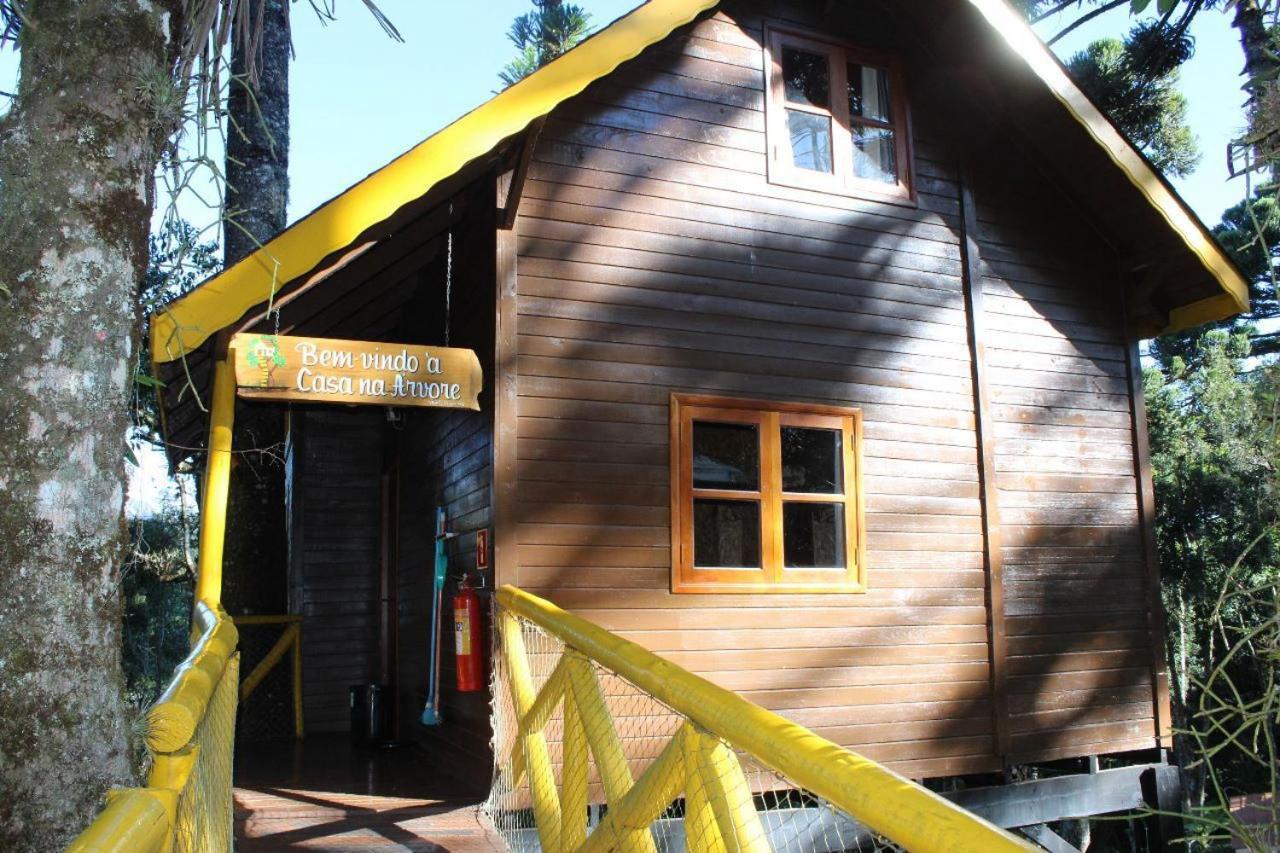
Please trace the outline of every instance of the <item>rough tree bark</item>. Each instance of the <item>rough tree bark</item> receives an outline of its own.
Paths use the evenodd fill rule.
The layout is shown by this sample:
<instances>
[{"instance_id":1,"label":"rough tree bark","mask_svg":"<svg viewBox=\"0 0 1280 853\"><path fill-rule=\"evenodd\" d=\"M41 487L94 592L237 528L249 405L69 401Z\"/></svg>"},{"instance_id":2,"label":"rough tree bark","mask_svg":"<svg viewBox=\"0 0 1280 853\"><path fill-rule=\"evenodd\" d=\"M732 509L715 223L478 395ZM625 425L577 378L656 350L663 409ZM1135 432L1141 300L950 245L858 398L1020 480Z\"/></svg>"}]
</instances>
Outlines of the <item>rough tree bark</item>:
<instances>
[{"instance_id":1,"label":"rough tree bark","mask_svg":"<svg viewBox=\"0 0 1280 853\"><path fill-rule=\"evenodd\" d=\"M238 35L233 40L232 69L234 77L228 101L230 121L226 159L228 221L224 223L224 256L227 267L250 254L285 227L288 184L289 113L288 90L290 43L285 0L268 0L263 5L259 74L251 91L247 86L246 42ZM224 561L224 603L230 612L284 612L286 605L286 565L287 553L283 458L284 424L280 406L239 402L234 432L235 468L230 487Z\"/></svg>"},{"instance_id":2,"label":"rough tree bark","mask_svg":"<svg viewBox=\"0 0 1280 853\"><path fill-rule=\"evenodd\" d=\"M93 818L109 785L131 784L131 710L124 697L120 657L121 608L117 575L123 553L127 400L136 333L132 294L145 269L155 163L180 101L172 85L170 32L176 29L165 4L138 0L30 0L22 38L17 99L0 124L0 280L11 295L0 295L0 589L0 840L0 850L58 850Z\"/></svg>"}]
</instances>

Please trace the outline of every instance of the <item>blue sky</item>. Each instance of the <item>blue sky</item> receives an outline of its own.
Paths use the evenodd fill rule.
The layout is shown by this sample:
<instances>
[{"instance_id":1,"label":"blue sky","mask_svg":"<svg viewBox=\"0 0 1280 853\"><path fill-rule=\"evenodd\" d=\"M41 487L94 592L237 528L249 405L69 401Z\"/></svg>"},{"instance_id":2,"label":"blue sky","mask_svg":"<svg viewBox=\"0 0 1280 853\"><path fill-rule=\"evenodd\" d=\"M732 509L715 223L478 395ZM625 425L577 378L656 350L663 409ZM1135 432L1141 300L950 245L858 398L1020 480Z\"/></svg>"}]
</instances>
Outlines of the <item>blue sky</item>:
<instances>
[{"instance_id":1,"label":"blue sky","mask_svg":"<svg viewBox=\"0 0 1280 853\"><path fill-rule=\"evenodd\" d=\"M292 7L296 58L291 70L290 221L295 220L491 96L500 83L496 73L514 52L504 36L513 18L530 8L529 0L474 0L468 3L429 2L425 0L378 0L405 38L404 44L389 40L357 0L338 4L339 21L323 26L302 1ZM1174 181L1176 188L1209 226L1217 222L1222 211L1244 197L1242 181L1226 181L1225 148L1241 127L1240 49L1225 13L1204 12L1194 28L1196 56L1183 69L1181 88L1189 100L1190 121L1204 151L1200 167L1190 178ZM154 507L169 490L161 460L147 458L131 480L131 511ZM1055 49L1064 58L1098 37L1123 32L1131 24L1124 6L1073 33ZM577 0L590 10L596 27L606 24L637 4L632 0ZM13 90L17 63L13 51L0 53L0 90ZM212 217L196 205L184 205L186 215L201 226ZM1050 21L1040 26L1042 36L1052 35L1062 22Z\"/></svg>"},{"instance_id":2,"label":"blue sky","mask_svg":"<svg viewBox=\"0 0 1280 853\"><path fill-rule=\"evenodd\" d=\"M338 4L339 20L324 26L301 1L293 6L295 61L292 68L291 220L298 218L492 95L498 84L497 71L513 52L504 35L512 19L530 7L528 0L475 0L469 3L429 2L425 0L378 0L405 37L404 44L389 40L357 0ZM1197 52L1183 72L1181 86L1189 101L1191 125L1199 137L1205 157L1195 175L1174 184L1207 224L1217 223L1221 211L1244 196L1241 181L1226 181L1225 147L1241 124L1239 81L1240 48L1223 12L1204 12L1194 28ZM1124 31L1130 20L1123 6L1075 32L1056 49L1064 57L1102 35ZM578 0L588 7L597 26L607 23L635 6L634 0ZM16 70L16 55L6 50L0 57L0 90L12 90ZM1054 33L1060 21L1041 24L1042 35ZM191 218L208 218L207 213L188 206Z\"/></svg>"},{"instance_id":3,"label":"blue sky","mask_svg":"<svg viewBox=\"0 0 1280 853\"><path fill-rule=\"evenodd\" d=\"M292 69L291 220L299 217L491 96L498 83L496 72L513 52L504 35L511 20L530 6L527 0L490 0L468 3L432 3L421 0L381 0L381 6L405 36L405 44L392 43L354 1L340 7L342 19L325 27L299 7L294 7L296 59ZM1190 119L1205 153L1200 167L1191 178L1174 183L1208 225L1217 223L1220 212L1243 197L1241 182L1226 183L1225 144L1239 131L1241 94L1237 96L1240 48L1223 12L1202 13L1195 27L1197 53L1183 71L1182 87L1190 103ZM1064 58L1098 37L1123 31L1129 24L1128 8L1120 8L1073 33L1056 48ZM634 0L579 0L590 10L597 26L607 23L635 6ZM1042 35L1055 33L1057 21L1041 24Z\"/></svg>"}]
</instances>

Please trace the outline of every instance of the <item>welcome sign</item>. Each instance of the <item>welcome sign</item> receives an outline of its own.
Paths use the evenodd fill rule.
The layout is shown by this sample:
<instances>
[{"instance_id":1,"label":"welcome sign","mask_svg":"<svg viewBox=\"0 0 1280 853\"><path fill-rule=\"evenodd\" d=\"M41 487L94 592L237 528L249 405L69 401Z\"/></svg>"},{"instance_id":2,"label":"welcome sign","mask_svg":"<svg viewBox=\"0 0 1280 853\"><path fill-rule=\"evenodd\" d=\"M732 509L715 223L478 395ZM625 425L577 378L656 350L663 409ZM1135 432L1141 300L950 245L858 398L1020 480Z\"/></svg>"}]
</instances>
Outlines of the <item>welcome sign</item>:
<instances>
[{"instance_id":1,"label":"welcome sign","mask_svg":"<svg viewBox=\"0 0 1280 853\"><path fill-rule=\"evenodd\" d=\"M232 337L237 392L243 398L376 405L479 409L478 397L483 381L479 360L473 350L407 344L241 333Z\"/></svg>"}]
</instances>

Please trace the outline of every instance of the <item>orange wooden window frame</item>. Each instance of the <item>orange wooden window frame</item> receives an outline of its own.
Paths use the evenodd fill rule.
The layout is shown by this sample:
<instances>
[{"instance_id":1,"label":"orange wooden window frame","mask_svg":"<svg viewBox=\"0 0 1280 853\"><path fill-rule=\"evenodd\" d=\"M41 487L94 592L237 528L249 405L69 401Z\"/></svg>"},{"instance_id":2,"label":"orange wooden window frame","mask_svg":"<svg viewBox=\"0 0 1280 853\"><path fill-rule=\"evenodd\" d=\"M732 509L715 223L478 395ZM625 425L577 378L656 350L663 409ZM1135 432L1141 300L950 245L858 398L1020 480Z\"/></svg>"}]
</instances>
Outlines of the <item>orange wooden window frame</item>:
<instances>
[{"instance_id":1,"label":"orange wooden window frame","mask_svg":"<svg viewBox=\"0 0 1280 853\"><path fill-rule=\"evenodd\" d=\"M908 97L900 61L890 54L823 38L818 34L769 25L766 29L764 64L766 72L766 120L768 180L776 184L845 195L863 196L903 203L916 204L913 151ZM823 109L786 101L781 65L783 47L791 47L828 56L831 108ZM832 173L825 173L794 166L786 115L788 108L830 117L832 122ZM856 177L853 173L853 145L851 128L853 124L891 129L894 133L897 185ZM888 123L850 116L847 94L847 66L850 62L885 70L889 77L893 120Z\"/></svg>"},{"instance_id":2,"label":"orange wooden window frame","mask_svg":"<svg viewBox=\"0 0 1280 853\"><path fill-rule=\"evenodd\" d=\"M779 593L862 592L866 590L864 514L862 488L862 420L860 410L836 406L696 395L674 394L670 398L672 586L673 593ZM694 498L752 501L759 503L761 564L758 569L694 567L693 532ZM751 424L759 427L760 485L759 491L728 491L693 488L692 430L694 421ZM782 515L785 502L843 503L846 566L827 569L785 568ZM791 426L841 430L844 488L842 494L792 493L782 491L781 428Z\"/></svg>"}]
</instances>

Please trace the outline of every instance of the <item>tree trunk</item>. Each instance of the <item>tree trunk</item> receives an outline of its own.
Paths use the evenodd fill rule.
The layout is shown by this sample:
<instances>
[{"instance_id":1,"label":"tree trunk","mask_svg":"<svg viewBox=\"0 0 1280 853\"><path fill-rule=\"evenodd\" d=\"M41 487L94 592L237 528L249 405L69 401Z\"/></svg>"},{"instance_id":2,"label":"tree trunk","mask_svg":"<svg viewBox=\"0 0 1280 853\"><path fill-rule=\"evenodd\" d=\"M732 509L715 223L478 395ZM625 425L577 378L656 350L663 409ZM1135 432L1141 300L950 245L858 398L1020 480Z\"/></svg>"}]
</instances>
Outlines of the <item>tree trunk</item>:
<instances>
[{"instance_id":1,"label":"tree trunk","mask_svg":"<svg viewBox=\"0 0 1280 853\"><path fill-rule=\"evenodd\" d=\"M239 33L233 40L232 71L235 76L228 104L230 122L226 159L228 221L224 222L226 266L234 265L283 229L287 221L289 121L288 82L290 47L285 0L266 0L263 5L258 73L252 91L248 86L246 43ZM284 423L281 407L274 404L237 403L234 437L236 460L229 493L227 530L224 554L224 602L229 612L283 612L286 606L286 568L287 550L283 459Z\"/></svg>"},{"instance_id":2,"label":"tree trunk","mask_svg":"<svg viewBox=\"0 0 1280 853\"><path fill-rule=\"evenodd\" d=\"M125 448L136 329L133 294L147 264L147 236L153 205L153 176L160 143L176 112L168 34L178 26L161 4L135 0L33 0L25 5L18 92L11 111L0 123L0 282L11 294L0 298L0 589L0 849L59 850L96 815L108 786L132 783L131 710L124 696L120 657L121 611L118 574L124 541Z\"/></svg>"},{"instance_id":3,"label":"tree trunk","mask_svg":"<svg viewBox=\"0 0 1280 853\"><path fill-rule=\"evenodd\" d=\"M1280 97L1277 93L1277 77L1280 73L1280 61L1276 57L1276 44L1269 30L1264 12L1258 0L1240 0L1236 5L1232 25L1238 31L1245 62L1243 71L1246 81L1244 88L1248 94L1247 112L1250 124L1250 134L1254 139L1255 156L1261 162L1269 161L1273 172L1280 164L1276 162L1280 154L1280 132L1274 112Z\"/></svg>"},{"instance_id":4,"label":"tree trunk","mask_svg":"<svg viewBox=\"0 0 1280 853\"><path fill-rule=\"evenodd\" d=\"M1247 78L1245 88L1250 94L1251 101L1255 99L1259 85L1280 67L1272 52L1273 47L1263 11L1257 0L1240 0L1236 4L1232 26L1237 29L1245 59L1244 73Z\"/></svg>"}]
</instances>

